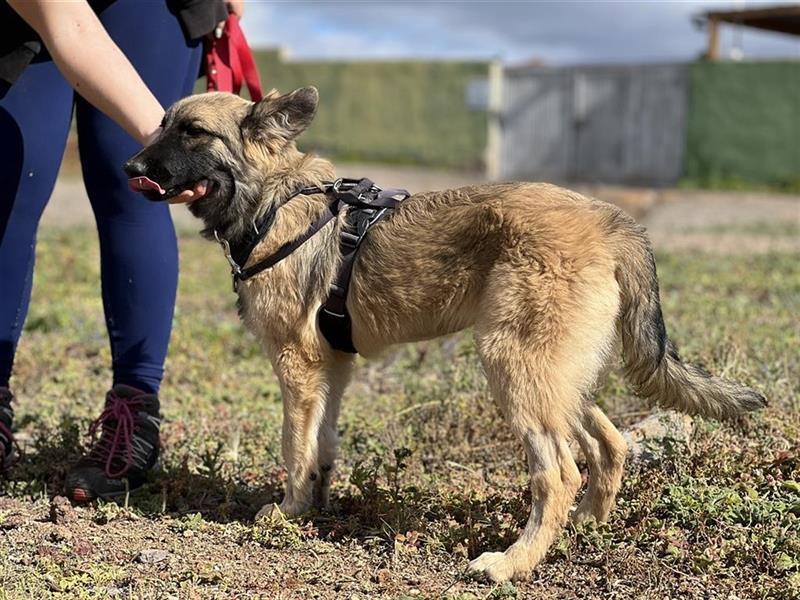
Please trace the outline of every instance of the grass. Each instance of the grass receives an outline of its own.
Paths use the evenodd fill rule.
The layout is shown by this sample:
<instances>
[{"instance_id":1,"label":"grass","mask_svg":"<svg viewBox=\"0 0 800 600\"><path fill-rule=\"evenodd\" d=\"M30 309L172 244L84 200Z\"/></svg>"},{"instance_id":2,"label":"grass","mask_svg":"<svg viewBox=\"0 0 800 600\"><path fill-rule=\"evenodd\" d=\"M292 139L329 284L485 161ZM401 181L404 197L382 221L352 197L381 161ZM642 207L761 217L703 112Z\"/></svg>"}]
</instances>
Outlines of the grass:
<instances>
[{"instance_id":1,"label":"grass","mask_svg":"<svg viewBox=\"0 0 800 600\"><path fill-rule=\"evenodd\" d=\"M733 225L729 224L710 227L687 228L686 231L693 233L697 232L715 234L732 234L737 235L768 236L774 238L787 238L800 239L800 222L794 221L774 221L755 221Z\"/></svg>"},{"instance_id":2,"label":"grass","mask_svg":"<svg viewBox=\"0 0 800 600\"><path fill-rule=\"evenodd\" d=\"M657 256L667 325L686 356L721 374L755 385L770 398L770 409L733 425L695 419L693 438L660 467L628 467L616 511L608 525L567 529L529 581L492 587L463 577L467 559L513 542L530 504L522 453L493 407L468 335L403 347L370 364L362 361L345 401L340 425L342 458L333 491L334 511L271 525L253 524L252 518L262 504L280 499L284 473L279 455L280 394L270 367L237 319L226 263L215 247L191 234L181 235L182 272L172 345L163 390L163 472L123 504L104 503L51 515L51 497L59 491L65 471L81 449L89 420L98 414L109 379L109 356L102 317L95 233L87 230L47 230L40 239L33 301L16 364L17 422L27 453L0 496L0 598L226 598L259 596L267 598L514 598L617 597L796 598L800 592L800 348L800 275L797 255L779 254L728 258L686 254ZM598 401L618 425L632 423L644 409L615 375L599 392ZM164 551L157 560L142 550Z\"/></svg>"},{"instance_id":3,"label":"grass","mask_svg":"<svg viewBox=\"0 0 800 600\"><path fill-rule=\"evenodd\" d=\"M707 176L703 177L683 176L678 183L679 188L690 190L701 189L720 191L745 192L763 192L795 195L800 193L800 178L794 177L790 178L778 179L768 182L733 176Z\"/></svg>"}]
</instances>

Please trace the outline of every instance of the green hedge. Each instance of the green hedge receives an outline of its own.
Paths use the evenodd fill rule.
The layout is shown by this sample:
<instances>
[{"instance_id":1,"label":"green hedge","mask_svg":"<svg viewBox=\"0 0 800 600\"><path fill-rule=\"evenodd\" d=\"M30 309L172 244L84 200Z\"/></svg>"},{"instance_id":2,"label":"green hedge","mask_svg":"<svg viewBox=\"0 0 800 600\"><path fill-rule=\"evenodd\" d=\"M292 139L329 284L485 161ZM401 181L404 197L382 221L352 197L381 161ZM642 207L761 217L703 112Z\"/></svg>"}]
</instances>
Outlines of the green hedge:
<instances>
[{"instance_id":1,"label":"green hedge","mask_svg":"<svg viewBox=\"0 0 800 600\"><path fill-rule=\"evenodd\" d=\"M788 190L800 190L800 62L781 61L777 62L737 63L722 62L693 64L690 68L690 98L684 173L689 183L711 187L747 187L753 184Z\"/></svg>"},{"instance_id":2,"label":"green hedge","mask_svg":"<svg viewBox=\"0 0 800 600\"><path fill-rule=\"evenodd\" d=\"M472 80L488 77L488 63L439 61L283 62L276 51L258 51L256 59L265 89L275 88L284 93L309 84L319 88L321 99L318 114L310 129L301 138L300 146L340 160L406 163L458 168L479 168L484 160L487 124L485 112L470 109L465 105L466 85Z\"/></svg>"}]
</instances>

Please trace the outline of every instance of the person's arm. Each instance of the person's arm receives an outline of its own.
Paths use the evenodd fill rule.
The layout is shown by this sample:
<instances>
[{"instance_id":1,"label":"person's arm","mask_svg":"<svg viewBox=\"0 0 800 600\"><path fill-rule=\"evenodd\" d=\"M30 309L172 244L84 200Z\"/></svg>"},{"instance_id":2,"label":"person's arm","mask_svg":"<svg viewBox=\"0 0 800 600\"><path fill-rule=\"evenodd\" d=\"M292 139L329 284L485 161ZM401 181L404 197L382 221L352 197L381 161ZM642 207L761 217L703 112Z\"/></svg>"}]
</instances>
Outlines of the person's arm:
<instances>
[{"instance_id":1,"label":"person's arm","mask_svg":"<svg viewBox=\"0 0 800 600\"><path fill-rule=\"evenodd\" d=\"M132 136L143 144L150 142L158 133L164 110L122 52L112 40L89 5L85 0L55 2L44 0L7 0L12 8L39 34L58 68L76 91L87 101L107 115Z\"/></svg>"}]
</instances>

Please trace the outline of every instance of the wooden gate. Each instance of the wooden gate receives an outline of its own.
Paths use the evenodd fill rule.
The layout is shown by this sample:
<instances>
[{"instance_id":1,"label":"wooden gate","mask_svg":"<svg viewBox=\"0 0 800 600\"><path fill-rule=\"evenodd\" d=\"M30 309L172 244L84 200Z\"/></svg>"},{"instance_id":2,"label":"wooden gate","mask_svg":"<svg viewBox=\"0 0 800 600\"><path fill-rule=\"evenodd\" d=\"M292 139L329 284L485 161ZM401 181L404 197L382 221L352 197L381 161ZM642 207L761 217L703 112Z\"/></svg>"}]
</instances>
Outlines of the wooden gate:
<instances>
[{"instance_id":1,"label":"wooden gate","mask_svg":"<svg viewBox=\"0 0 800 600\"><path fill-rule=\"evenodd\" d=\"M688 74L686 64L637 66L504 69L499 94L499 138L496 175L502 179L533 179L654 185L673 185L681 175L686 126Z\"/></svg>"}]
</instances>

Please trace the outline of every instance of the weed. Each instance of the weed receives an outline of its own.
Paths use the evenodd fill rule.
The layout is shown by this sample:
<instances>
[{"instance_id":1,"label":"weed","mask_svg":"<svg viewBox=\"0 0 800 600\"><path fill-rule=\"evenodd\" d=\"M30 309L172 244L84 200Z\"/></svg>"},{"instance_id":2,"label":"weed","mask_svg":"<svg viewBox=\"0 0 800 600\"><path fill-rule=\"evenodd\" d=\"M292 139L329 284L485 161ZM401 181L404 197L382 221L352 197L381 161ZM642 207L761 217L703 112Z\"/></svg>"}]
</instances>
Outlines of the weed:
<instances>
[{"instance_id":1,"label":"weed","mask_svg":"<svg viewBox=\"0 0 800 600\"><path fill-rule=\"evenodd\" d=\"M667 462L627 468L616 509L607 525L567 527L530 581L495 587L463 578L465 562L486 550L501 550L514 540L527 517L531 501L523 453L493 405L469 333L402 347L374 362L360 362L340 418L341 456L332 488L332 513L315 513L300 520L252 523L260 506L281 500L286 474L280 457L281 395L268 362L239 322L224 259L195 237L181 237L182 273L171 348L163 389L162 470L123 506L103 502L78 510L75 523L65 527L48 521L49 497L62 490L64 473L85 448L87 424L98 414L111 378L98 284L98 256L89 233L73 230L43 232L37 249L49 258L38 263L30 321L20 346L14 378L16 422L26 454L10 478L0 484L0 597L231 597L237 594L272 598L353 597L398 598L415 590L415 598L686 597L797 598L800 591L800 371L800 274L797 254L725 257L657 255L664 312L669 331L687 358L761 389L770 400L769 410L734 425L695 419L695 433L687 443L676 443ZM618 426L638 419L647 410L614 373L596 399ZM134 561L140 551L155 547L169 551L172 559L148 566Z\"/></svg>"}]
</instances>

